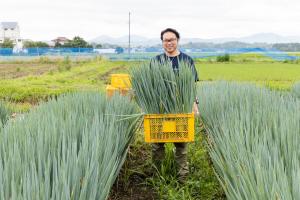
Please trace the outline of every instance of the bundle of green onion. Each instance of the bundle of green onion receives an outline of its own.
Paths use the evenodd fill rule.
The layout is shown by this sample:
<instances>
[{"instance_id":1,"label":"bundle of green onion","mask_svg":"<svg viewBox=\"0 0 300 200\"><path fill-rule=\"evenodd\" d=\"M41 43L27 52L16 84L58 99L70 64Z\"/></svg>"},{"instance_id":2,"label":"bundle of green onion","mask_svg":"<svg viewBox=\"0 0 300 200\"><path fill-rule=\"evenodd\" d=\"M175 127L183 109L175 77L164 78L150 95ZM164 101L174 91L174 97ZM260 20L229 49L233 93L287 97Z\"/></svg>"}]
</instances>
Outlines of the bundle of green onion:
<instances>
[{"instance_id":1,"label":"bundle of green onion","mask_svg":"<svg viewBox=\"0 0 300 200\"><path fill-rule=\"evenodd\" d=\"M81 93L63 96L56 100L52 100L45 104L40 106L21 117L8 122L0 134L0 199L77 199L102 200L107 199L110 189L125 159L128 145L134 135L140 115L136 106L127 98L115 95L108 101L104 95L93 93Z\"/></svg>"},{"instance_id":2,"label":"bundle of green onion","mask_svg":"<svg viewBox=\"0 0 300 200\"><path fill-rule=\"evenodd\" d=\"M131 68L131 82L133 90L135 94L135 98L138 104L142 109L146 113L156 114L179 113L188 113L192 112L193 103L195 100L195 81L193 73L190 66L185 62L179 62L179 68L177 71L173 71L170 61L163 61L161 62L154 60L150 62L152 63L147 62L143 63L140 66Z\"/></svg>"}]
</instances>

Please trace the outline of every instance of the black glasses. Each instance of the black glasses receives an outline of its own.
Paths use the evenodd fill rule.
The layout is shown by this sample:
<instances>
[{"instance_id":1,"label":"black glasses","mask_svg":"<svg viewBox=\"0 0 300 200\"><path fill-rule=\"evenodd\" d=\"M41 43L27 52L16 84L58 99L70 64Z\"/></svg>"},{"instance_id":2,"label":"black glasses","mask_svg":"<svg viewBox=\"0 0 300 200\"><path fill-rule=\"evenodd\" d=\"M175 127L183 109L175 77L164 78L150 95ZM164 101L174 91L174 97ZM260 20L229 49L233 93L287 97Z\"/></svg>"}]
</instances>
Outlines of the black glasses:
<instances>
[{"instance_id":1,"label":"black glasses","mask_svg":"<svg viewBox=\"0 0 300 200\"><path fill-rule=\"evenodd\" d=\"M164 39L162 40L163 42L164 43L172 42L170 43L177 41L177 38L172 38L168 39Z\"/></svg>"}]
</instances>

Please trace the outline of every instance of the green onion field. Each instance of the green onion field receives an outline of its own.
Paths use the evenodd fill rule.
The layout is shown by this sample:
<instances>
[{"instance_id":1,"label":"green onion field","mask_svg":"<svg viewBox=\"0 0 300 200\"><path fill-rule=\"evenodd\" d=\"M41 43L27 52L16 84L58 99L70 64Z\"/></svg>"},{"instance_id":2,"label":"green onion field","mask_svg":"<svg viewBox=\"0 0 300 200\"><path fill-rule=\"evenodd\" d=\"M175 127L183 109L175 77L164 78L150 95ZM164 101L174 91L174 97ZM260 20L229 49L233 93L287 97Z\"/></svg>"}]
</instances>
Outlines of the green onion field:
<instances>
[{"instance_id":1,"label":"green onion field","mask_svg":"<svg viewBox=\"0 0 300 200\"><path fill-rule=\"evenodd\" d=\"M142 110L147 113L171 113L190 112L193 102L188 99L176 99L176 93L166 94L172 84L161 85L167 79L176 82L174 76L156 77L157 89L152 91L145 87L155 81L146 82L143 88L138 84L144 81L153 69L153 75L160 73L154 68L149 71L138 71L143 61L111 61L104 57L80 59L65 57L43 57L24 60L0 61L0 199L59 199L136 200L140 199L185 200L209 200L216 199L245 200L287 200L300 199L300 153L299 149L300 137L300 61L274 61L266 56L251 54L232 55L229 62L219 62L213 57L194 60L200 80L195 89L193 82L186 81L182 88L173 88L188 96L197 96L200 102L199 107L200 115L196 120L195 142L189 144L188 157L190 173L186 182L182 185L177 181L174 157L172 144L167 144L166 157L160 168L155 168L151 161L151 145L144 142L142 124ZM112 73L131 73L134 77L133 84L138 96L134 100L116 95L111 99L106 98L105 89ZM165 100L163 108L148 99L174 98L174 104ZM192 77L188 69L182 77Z\"/></svg>"}]
</instances>

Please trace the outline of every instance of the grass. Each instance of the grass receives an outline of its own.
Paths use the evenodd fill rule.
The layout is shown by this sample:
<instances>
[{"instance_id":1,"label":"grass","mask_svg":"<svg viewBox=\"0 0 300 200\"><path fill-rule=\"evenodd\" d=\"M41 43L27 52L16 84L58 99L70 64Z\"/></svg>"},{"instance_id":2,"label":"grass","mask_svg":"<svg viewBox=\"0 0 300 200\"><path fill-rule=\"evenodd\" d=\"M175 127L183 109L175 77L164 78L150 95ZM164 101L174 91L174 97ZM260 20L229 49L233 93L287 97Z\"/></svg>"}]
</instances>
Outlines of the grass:
<instances>
[{"instance_id":1,"label":"grass","mask_svg":"<svg viewBox=\"0 0 300 200\"><path fill-rule=\"evenodd\" d=\"M247 64L225 63L227 64L222 63L218 64L217 62L213 64L197 64L197 69L200 73L201 80L224 80L247 81L295 81L300 79L300 66L292 64L274 63L263 63Z\"/></svg>"},{"instance_id":2,"label":"grass","mask_svg":"<svg viewBox=\"0 0 300 200\"><path fill-rule=\"evenodd\" d=\"M52 67L48 71L44 69L41 74L37 72L39 67L43 69L45 66L49 66L49 62L45 61L38 63L14 63L15 71L19 68L21 72L14 72L17 73L25 72L25 76L18 77L11 76L0 80L0 99L17 102L28 102L35 103L41 100L45 100L50 96L56 96L62 93L81 90L94 90L103 91L105 86L109 81L109 74L114 72L123 73L127 73L129 67L138 63L132 61L128 62L124 61L109 61L101 60L93 60L86 62L72 62L70 70L65 70L59 71L58 68L63 61L52 62ZM232 80L252 82L272 88L279 89L289 89L298 80L300 80L300 67L295 64L276 62L272 63L268 62L264 63L213 63L197 61L196 66L200 76L201 81L224 80ZM7 68L0 68L0 75L2 78L7 71Z\"/></svg>"},{"instance_id":3,"label":"grass","mask_svg":"<svg viewBox=\"0 0 300 200\"><path fill-rule=\"evenodd\" d=\"M156 169L152 164L151 157L151 145L144 142L144 138L141 131L137 134L134 142L131 146L128 154L129 156L124 165L119 175L118 182L115 186L113 192L116 193L122 188L121 196L129 196L132 190L139 194L142 188L147 188L148 193L151 188L155 191L155 195L152 194L151 199L175 200L179 199L192 200L198 200L225 199L223 191L214 173L211 160L210 160L206 146L207 137L204 129L199 120L197 122L196 137L195 142L189 144L188 160L190 167L190 173L186 182L184 185L178 183L176 173L173 150L174 146L171 143L167 145L166 152L166 156L162 164L160 169ZM141 179L138 186L132 188L132 183L136 179ZM141 199L147 192L145 191L140 197L135 199ZM115 197L110 199L121 199L120 197L116 197L112 194L110 195ZM124 192L124 187L127 192Z\"/></svg>"},{"instance_id":4,"label":"grass","mask_svg":"<svg viewBox=\"0 0 300 200\"><path fill-rule=\"evenodd\" d=\"M163 163L161 167L154 176L148 179L148 183L154 187L158 194L159 199L170 200L184 199L187 200L198 200L225 199L224 193L214 173L206 147L205 137L201 131L196 137L196 142L189 144L188 158L190 165L190 173L187 180L185 184L180 184L177 179L176 174L173 151L174 146L170 144L167 145L166 152L167 150L166 158Z\"/></svg>"},{"instance_id":5,"label":"grass","mask_svg":"<svg viewBox=\"0 0 300 200\"><path fill-rule=\"evenodd\" d=\"M296 56L300 56L300 52L288 52L289 55Z\"/></svg>"},{"instance_id":6,"label":"grass","mask_svg":"<svg viewBox=\"0 0 300 200\"><path fill-rule=\"evenodd\" d=\"M211 63L199 63L199 61L196 65L201 80L209 81L218 80L240 81L247 82L253 82L258 84L267 86L271 88L282 89L290 89L293 84L298 80L300 80L300 66L298 65L278 62L274 63Z\"/></svg>"},{"instance_id":7,"label":"grass","mask_svg":"<svg viewBox=\"0 0 300 200\"><path fill-rule=\"evenodd\" d=\"M233 63L254 63L252 62L259 63L273 63L274 61L273 59L262 54L256 53L244 53L242 54L231 54L230 57L230 62ZM204 62L212 63L216 62L217 58L217 56L210 56L212 57L198 58L194 59L197 61Z\"/></svg>"},{"instance_id":8,"label":"grass","mask_svg":"<svg viewBox=\"0 0 300 200\"><path fill-rule=\"evenodd\" d=\"M109 73L126 71L126 69L129 65L129 63L119 62L110 62L101 60L99 61L93 61L81 64L76 64L68 70L58 70L46 72L40 75L30 74L26 76L18 78L4 79L0 80L0 98L10 101L19 102L30 102L34 103L46 99L51 96L56 96L63 93L75 91L104 91L104 87L108 80ZM56 64L59 68L60 63Z\"/></svg>"}]
</instances>

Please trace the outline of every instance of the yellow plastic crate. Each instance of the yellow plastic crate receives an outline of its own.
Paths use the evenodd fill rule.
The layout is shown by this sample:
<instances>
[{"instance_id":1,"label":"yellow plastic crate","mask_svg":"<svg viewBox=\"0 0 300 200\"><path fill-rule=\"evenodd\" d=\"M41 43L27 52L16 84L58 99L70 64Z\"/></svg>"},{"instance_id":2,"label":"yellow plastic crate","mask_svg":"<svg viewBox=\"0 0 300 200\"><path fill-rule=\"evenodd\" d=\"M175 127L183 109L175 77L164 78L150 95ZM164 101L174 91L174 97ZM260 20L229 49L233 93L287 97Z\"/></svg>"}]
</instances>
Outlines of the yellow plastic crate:
<instances>
[{"instance_id":1,"label":"yellow plastic crate","mask_svg":"<svg viewBox=\"0 0 300 200\"><path fill-rule=\"evenodd\" d=\"M131 88L130 75L128 74L111 74L111 86L118 88Z\"/></svg>"},{"instance_id":2,"label":"yellow plastic crate","mask_svg":"<svg viewBox=\"0 0 300 200\"><path fill-rule=\"evenodd\" d=\"M128 94L130 93L128 92L132 89L130 88L117 88L110 85L107 85L106 88L106 94L108 97L112 97L116 92L118 92L122 95L124 96Z\"/></svg>"},{"instance_id":3,"label":"yellow plastic crate","mask_svg":"<svg viewBox=\"0 0 300 200\"><path fill-rule=\"evenodd\" d=\"M195 130L194 123L194 113L189 113L185 114L149 114L144 116L144 128L145 142L152 143L157 143L164 142L162 143L173 142L190 142L194 141L194 134Z\"/></svg>"}]
</instances>

